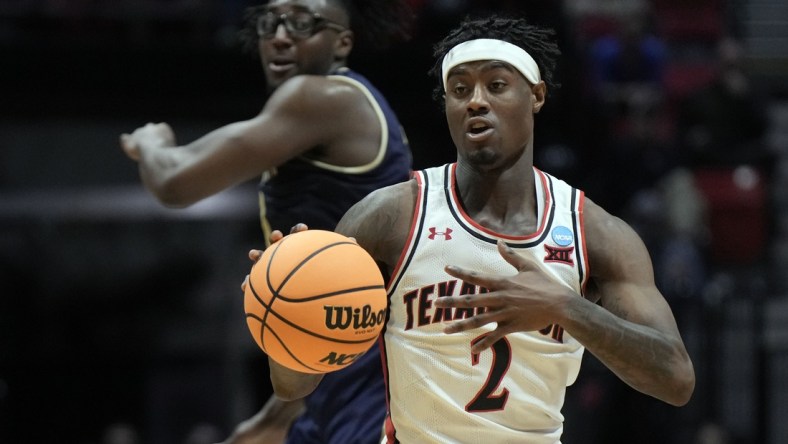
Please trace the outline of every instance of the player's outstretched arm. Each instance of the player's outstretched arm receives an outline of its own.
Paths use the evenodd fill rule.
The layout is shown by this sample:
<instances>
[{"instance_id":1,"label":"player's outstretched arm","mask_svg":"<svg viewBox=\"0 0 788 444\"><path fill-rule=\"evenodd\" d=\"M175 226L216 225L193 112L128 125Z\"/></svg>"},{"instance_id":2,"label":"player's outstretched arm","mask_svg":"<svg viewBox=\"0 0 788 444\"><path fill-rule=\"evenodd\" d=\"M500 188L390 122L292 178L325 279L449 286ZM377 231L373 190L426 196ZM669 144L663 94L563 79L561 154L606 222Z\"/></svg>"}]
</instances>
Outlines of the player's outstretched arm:
<instances>
[{"instance_id":1,"label":"player's outstretched arm","mask_svg":"<svg viewBox=\"0 0 788 444\"><path fill-rule=\"evenodd\" d=\"M138 162L141 179L147 188L166 206L184 207L259 175L318 146L330 152L332 147L344 148L346 136L359 134L358 125L365 125L366 132L360 133L370 138L369 146L377 146L379 133L369 128L376 118L367 100L358 89L323 76L297 76L284 83L271 96L260 114L249 120L232 123L212 131L186 145L177 146L173 131L166 123L148 124L120 137L121 147L128 157ZM336 109L353 109L354 113L337 113Z\"/></svg>"},{"instance_id":2,"label":"player's outstretched arm","mask_svg":"<svg viewBox=\"0 0 788 444\"><path fill-rule=\"evenodd\" d=\"M172 128L166 123L149 123L135 130L130 134L122 134L120 138L121 147L128 157L138 162L140 178L148 190L162 203L171 207L185 207L262 173L263 169L252 168L254 155L254 150L249 137L256 122L250 121L233 123L217 129L186 145L177 146ZM242 157L249 159L247 163L239 162Z\"/></svg>"}]
</instances>

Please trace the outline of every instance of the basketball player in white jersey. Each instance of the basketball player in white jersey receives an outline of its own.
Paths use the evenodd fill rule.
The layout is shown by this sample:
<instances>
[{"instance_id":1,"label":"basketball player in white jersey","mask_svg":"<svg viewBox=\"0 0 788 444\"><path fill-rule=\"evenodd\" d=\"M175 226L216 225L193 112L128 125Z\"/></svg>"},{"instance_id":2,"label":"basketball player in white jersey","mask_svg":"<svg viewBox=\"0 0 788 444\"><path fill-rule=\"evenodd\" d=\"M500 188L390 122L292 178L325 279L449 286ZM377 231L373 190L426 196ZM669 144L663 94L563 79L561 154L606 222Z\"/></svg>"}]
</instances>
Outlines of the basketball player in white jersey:
<instances>
[{"instance_id":1,"label":"basketball player in white jersey","mask_svg":"<svg viewBox=\"0 0 788 444\"><path fill-rule=\"evenodd\" d=\"M389 311L381 347L389 406L384 443L559 443L563 429L562 407L566 389L577 377L583 352L589 351L634 389L676 406L686 405L695 387L694 371L671 310L655 285L650 257L641 239L629 226L585 197L583 192L533 167L534 116L544 107L558 52L551 31L529 25L523 20L493 18L464 22L436 47L437 66L432 70L440 79L448 126L458 154L456 163L417 172L411 181L376 191L348 211L335 230L352 237L373 255L388 275ZM320 383L321 376L301 374L273 365L271 375L277 395L290 399L304 396Z\"/></svg>"}]
</instances>

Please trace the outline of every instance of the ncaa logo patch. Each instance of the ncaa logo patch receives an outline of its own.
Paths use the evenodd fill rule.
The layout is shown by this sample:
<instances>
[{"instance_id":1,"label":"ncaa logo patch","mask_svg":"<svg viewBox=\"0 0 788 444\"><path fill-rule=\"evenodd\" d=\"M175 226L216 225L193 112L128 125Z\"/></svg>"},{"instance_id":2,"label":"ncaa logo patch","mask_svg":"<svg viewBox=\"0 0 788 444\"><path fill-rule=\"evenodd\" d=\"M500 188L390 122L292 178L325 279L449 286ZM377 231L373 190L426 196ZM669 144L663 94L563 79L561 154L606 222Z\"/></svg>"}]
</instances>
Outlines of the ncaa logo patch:
<instances>
[{"instance_id":1,"label":"ncaa logo patch","mask_svg":"<svg viewBox=\"0 0 788 444\"><path fill-rule=\"evenodd\" d=\"M556 226L551 233L552 240L558 245L563 247L571 245L574 241L574 237L572 232L569 228L562 226Z\"/></svg>"}]
</instances>

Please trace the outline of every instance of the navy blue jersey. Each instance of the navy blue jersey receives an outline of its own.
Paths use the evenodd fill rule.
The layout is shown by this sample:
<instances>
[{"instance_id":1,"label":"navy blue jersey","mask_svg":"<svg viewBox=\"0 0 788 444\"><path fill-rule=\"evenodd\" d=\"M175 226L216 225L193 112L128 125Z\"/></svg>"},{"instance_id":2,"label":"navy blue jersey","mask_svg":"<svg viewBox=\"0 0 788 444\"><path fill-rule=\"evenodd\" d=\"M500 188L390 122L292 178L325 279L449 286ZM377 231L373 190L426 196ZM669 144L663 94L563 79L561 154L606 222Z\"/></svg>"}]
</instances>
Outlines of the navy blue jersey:
<instances>
[{"instance_id":1,"label":"navy blue jersey","mask_svg":"<svg viewBox=\"0 0 788 444\"><path fill-rule=\"evenodd\" d=\"M379 349L377 342L372 348L350 366L339 371L326 374L317 389L305 399L306 410L304 414L295 420L287 436L286 444L377 444L381 441L386 414L386 391Z\"/></svg>"},{"instance_id":2,"label":"navy blue jersey","mask_svg":"<svg viewBox=\"0 0 788 444\"><path fill-rule=\"evenodd\" d=\"M304 222L312 229L333 230L340 219L350 207L374 190L407 180L411 170L412 159L408 143L398 119L383 96L366 78L351 70L345 68L331 76L358 87L367 97L381 120L382 130L378 156L367 165L348 167L335 166L301 156L293 159L278 167L275 172L261 182L261 215L266 238L270 229L278 229L287 234L296 223Z\"/></svg>"},{"instance_id":3,"label":"navy blue jersey","mask_svg":"<svg viewBox=\"0 0 788 444\"><path fill-rule=\"evenodd\" d=\"M344 68L333 76L358 87L369 99L381 120L382 134L378 157L368 165L357 167L337 167L302 157L293 159L278 168L275 174L261 182L261 217L267 241L270 228L278 229L286 233L298 222L306 223L310 229L334 230L339 220L350 207L374 190L407 180L411 172L412 160L409 146L398 119L383 96L367 79L351 70ZM380 442L386 411L385 388L377 342L369 351L350 366L342 370L326 374L317 389L305 399L306 412L294 422L286 441L291 444L370 444Z\"/></svg>"}]
</instances>

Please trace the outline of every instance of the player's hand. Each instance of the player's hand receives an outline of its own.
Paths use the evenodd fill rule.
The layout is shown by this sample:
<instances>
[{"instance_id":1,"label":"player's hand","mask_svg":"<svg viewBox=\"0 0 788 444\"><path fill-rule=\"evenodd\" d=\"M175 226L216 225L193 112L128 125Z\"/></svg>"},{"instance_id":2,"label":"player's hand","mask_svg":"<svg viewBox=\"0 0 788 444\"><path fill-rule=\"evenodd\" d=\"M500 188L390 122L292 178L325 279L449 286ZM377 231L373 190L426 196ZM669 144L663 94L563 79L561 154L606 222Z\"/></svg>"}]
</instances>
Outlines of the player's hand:
<instances>
[{"instance_id":1,"label":"player's hand","mask_svg":"<svg viewBox=\"0 0 788 444\"><path fill-rule=\"evenodd\" d=\"M273 244L281 240L285 235L279 230L273 230L269 237L270 244ZM292 227L291 227L289 235L295 233L308 230L308 226L303 223L298 223Z\"/></svg>"},{"instance_id":2,"label":"player's hand","mask_svg":"<svg viewBox=\"0 0 788 444\"><path fill-rule=\"evenodd\" d=\"M263 253L263 250L252 249L248 252L248 256L251 261L255 264L260 259ZM271 245L279 241L284 237L283 233L279 230L273 230L269 236L269 240ZM308 225L301 223L299 223L292 227L291 226L290 234L294 233L308 230ZM245 291L248 282L249 276L247 275L241 285L242 291Z\"/></svg>"},{"instance_id":3,"label":"player's hand","mask_svg":"<svg viewBox=\"0 0 788 444\"><path fill-rule=\"evenodd\" d=\"M486 311L466 319L451 323L443 331L449 334L461 332L480 327L493 322L497 323L496 329L472 347L472 352L477 353L486 349L507 334L519 331L533 331L542 329L556 322L568 297L580 297L576 293L562 282L549 275L538 262L531 258L519 255L499 239L498 248L500 255L517 270L517 274L509 276L487 275L450 265L445 268L446 272L457 279L486 288L490 292L450 297L440 297L433 304L440 308L465 308L486 307Z\"/></svg>"},{"instance_id":4,"label":"player's hand","mask_svg":"<svg viewBox=\"0 0 788 444\"><path fill-rule=\"evenodd\" d=\"M166 123L149 123L144 126L136 129L131 134L125 133L120 135L120 145L126 155L133 160L139 161L141 156L141 150L147 147L164 147L176 145L175 136L170 126Z\"/></svg>"},{"instance_id":5,"label":"player's hand","mask_svg":"<svg viewBox=\"0 0 788 444\"><path fill-rule=\"evenodd\" d=\"M253 263L253 265L260 259L263 253L263 250L252 249L248 253L248 257ZM249 275L247 274L242 282L241 287L242 292L246 292L246 288L249 279ZM273 232L271 236L273 238Z\"/></svg>"}]
</instances>

